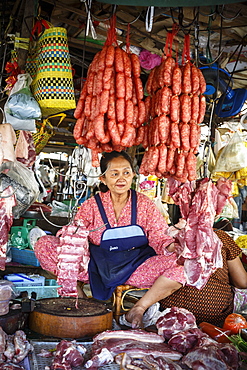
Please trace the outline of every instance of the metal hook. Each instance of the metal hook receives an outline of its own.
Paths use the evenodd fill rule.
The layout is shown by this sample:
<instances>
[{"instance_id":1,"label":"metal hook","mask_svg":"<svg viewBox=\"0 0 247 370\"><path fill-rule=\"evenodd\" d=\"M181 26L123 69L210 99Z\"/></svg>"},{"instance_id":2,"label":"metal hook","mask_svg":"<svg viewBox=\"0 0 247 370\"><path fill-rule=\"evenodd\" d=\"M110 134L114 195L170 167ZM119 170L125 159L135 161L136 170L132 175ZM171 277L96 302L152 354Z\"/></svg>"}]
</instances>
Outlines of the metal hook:
<instances>
[{"instance_id":1,"label":"metal hook","mask_svg":"<svg viewBox=\"0 0 247 370\"><path fill-rule=\"evenodd\" d=\"M220 16L225 20L231 20L231 21L237 18L239 15L242 9L239 10L235 15L235 16L229 18L224 16L223 13L225 5L226 4L222 4L222 9L219 13Z\"/></svg>"},{"instance_id":2,"label":"metal hook","mask_svg":"<svg viewBox=\"0 0 247 370\"><path fill-rule=\"evenodd\" d=\"M214 12L207 14L200 11L199 12L200 14L206 17L211 17L215 15L217 13L216 10Z\"/></svg>"},{"instance_id":3,"label":"metal hook","mask_svg":"<svg viewBox=\"0 0 247 370\"><path fill-rule=\"evenodd\" d=\"M147 32L151 32L152 30L153 25L154 11L154 6L150 6L147 8L146 17L146 22L145 20L146 30Z\"/></svg>"}]
</instances>

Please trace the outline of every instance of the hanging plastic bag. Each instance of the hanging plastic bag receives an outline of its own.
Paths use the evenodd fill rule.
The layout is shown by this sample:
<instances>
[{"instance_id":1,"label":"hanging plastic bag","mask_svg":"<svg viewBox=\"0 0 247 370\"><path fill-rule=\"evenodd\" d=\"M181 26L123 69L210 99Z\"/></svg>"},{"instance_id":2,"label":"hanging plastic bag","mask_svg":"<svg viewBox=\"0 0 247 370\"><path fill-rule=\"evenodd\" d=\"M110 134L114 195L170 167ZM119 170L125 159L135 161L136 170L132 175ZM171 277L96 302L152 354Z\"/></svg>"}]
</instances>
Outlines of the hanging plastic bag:
<instances>
[{"instance_id":1,"label":"hanging plastic bag","mask_svg":"<svg viewBox=\"0 0 247 370\"><path fill-rule=\"evenodd\" d=\"M33 96L29 87L32 81L31 76L27 73L18 75L17 81L11 91L6 103L5 102L4 110L6 118L6 122L10 123L16 131L17 130L36 131L35 120L39 120L42 116L41 111L39 105Z\"/></svg>"},{"instance_id":2,"label":"hanging plastic bag","mask_svg":"<svg viewBox=\"0 0 247 370\"><path fill-rule=\"evenodd\" d=\"M37 198L39 193L39 187L33 172L21 163L17 161L13 162L5 162L1 165L0 182L0 192L2 192L9 186L11 186L16 197L17 205L13 207L12 211L15 219L18 219L30 206Z\"/></svg>"},{"instance_id":3,"label":"hanging plastic bag","mask_svg":"<svg viewBox=\"0 0 247 370\"><path fill-rule=\"evenodd\" d=\"M234 218L239 218L239 214L237 205L233 198L234 197L229 197L231 198L227 199L226 203L220 215L222 217L224 217L230 220Z\"/></svg>"},{"instance_id":4,"label":"hanging plastic bag","mask_svg":"<svg viewBox=\"0 0 247 370\"><path fill-rule=\"evenodd\" d=\"M153 201L156 205L156 206L159 210L165 219L168 224L172 223L171 222L169 216L167 205L166 203L162 203L161 197L160 182L161 181L158 181L157 190L157 194Z\"/></svg>"},{"instance_id":5,"label":"hanging plastic bag","mask_svg":"<svg viewBox=\"0 0 247 370\"><path fill-rule=\"evenodd\" d=\"M234 172L239 170L247 166L247 149L241 137L238 132L235 132L229 142L222 150L219 154L215 165L214 172Z\"/></svg>"}]
</instances>

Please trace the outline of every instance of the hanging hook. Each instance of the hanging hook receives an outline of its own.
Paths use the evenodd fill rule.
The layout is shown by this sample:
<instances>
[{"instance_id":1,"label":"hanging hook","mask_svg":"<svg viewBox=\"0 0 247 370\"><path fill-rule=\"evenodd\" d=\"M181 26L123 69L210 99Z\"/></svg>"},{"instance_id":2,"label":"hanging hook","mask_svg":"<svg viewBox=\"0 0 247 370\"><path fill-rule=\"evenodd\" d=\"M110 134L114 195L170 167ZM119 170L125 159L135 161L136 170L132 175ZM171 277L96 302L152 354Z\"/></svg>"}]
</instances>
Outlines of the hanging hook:
<instances>
[{"instance_id":1,"label":"hanging hook","mask_svg":"<svg viewBox=\"0 0 247 370\"><path fill-rule=\"evenodd\" d=\"M237 18L239 15L242 9L239 10L235 15L235 16L229 18L223 15L224 7L225 9L225 4L220 5L222 6L221 12L220 10L218 13L221 17L222 18L225 20L231 20L231 21Z\"/></svg>"},{"instance_id":2,"label":"hanging hook","mask_svg":"<svg viewBox=\"0 0 247 370\"><path fill-rule=\"evenodd\" d=\"M146 26L146 30L147 32L151 32L152 30L153 25L154 11L154 6L149 6L147 9L146 16L146 20L145 24Z\"/></svg>"}]
</instances>

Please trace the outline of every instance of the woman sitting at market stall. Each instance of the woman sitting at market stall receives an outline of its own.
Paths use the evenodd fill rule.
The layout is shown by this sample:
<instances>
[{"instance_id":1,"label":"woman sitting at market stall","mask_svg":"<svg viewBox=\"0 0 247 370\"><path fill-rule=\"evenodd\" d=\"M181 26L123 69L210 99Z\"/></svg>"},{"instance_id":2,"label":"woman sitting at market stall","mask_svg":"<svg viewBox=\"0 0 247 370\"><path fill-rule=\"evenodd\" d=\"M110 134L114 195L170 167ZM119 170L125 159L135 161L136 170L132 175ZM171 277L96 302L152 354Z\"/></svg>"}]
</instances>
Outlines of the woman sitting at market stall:
<instances>
[{"instance_id":1,"label":"woman sitting at market stall","mask_svg":"<svg viewBox=\"0 0 247 370\"><path fill-rule=\"evenodd\" d=\"M135 175L131 159L126 152L112 152L103 154L100 162L101 174L100 178L101 182L99 194L86 200L81 206L75 217L75 220L82 220L84 225L90 232L88 237L90 245L89 277L84 275L84 282L90 282L93 297L103 300L109 299L117 286L124 283L140 288L150 288L146 294L145 308L153 304L153 296L157 301L166 297L182 287L185 282L183 266L177 265L174 250L174 239L167 234L168 226L164 218L152 200L145 195L131 189L132 181ZM41 243L37 242L35 246L35 253L43 268L56 275L58 255L54 246L49 250ZM145 309L140 305L135 308L135 318L131 319L133 328L140 326L140 319Z\"/></svg>"}]
</instances>

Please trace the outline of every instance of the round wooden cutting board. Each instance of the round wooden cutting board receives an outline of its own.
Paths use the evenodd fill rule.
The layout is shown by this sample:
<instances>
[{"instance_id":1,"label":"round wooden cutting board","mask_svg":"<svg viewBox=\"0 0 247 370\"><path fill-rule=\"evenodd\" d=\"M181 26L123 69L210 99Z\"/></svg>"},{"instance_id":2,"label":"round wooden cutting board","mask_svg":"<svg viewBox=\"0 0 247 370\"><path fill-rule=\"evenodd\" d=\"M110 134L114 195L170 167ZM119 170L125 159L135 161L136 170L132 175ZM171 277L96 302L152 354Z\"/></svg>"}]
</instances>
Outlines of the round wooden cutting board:
<instances>
[{"instance_id":1,"label":"round wooden cutting board","mask_svg":"<svg viewBox=\"0 0 247 370\"><path fill-rule=\"evenodd\" d=\"M49 298L37 300L35 310L29 314L29 328L34 331L43 335L59 338L70 338L72 339L88 337L92 337L96 334L112 328L112 324L113 312L107 305L92 298L87 299L79 297L77 307L75 298L60 298Z\"/></svg>"}]
</instances>

